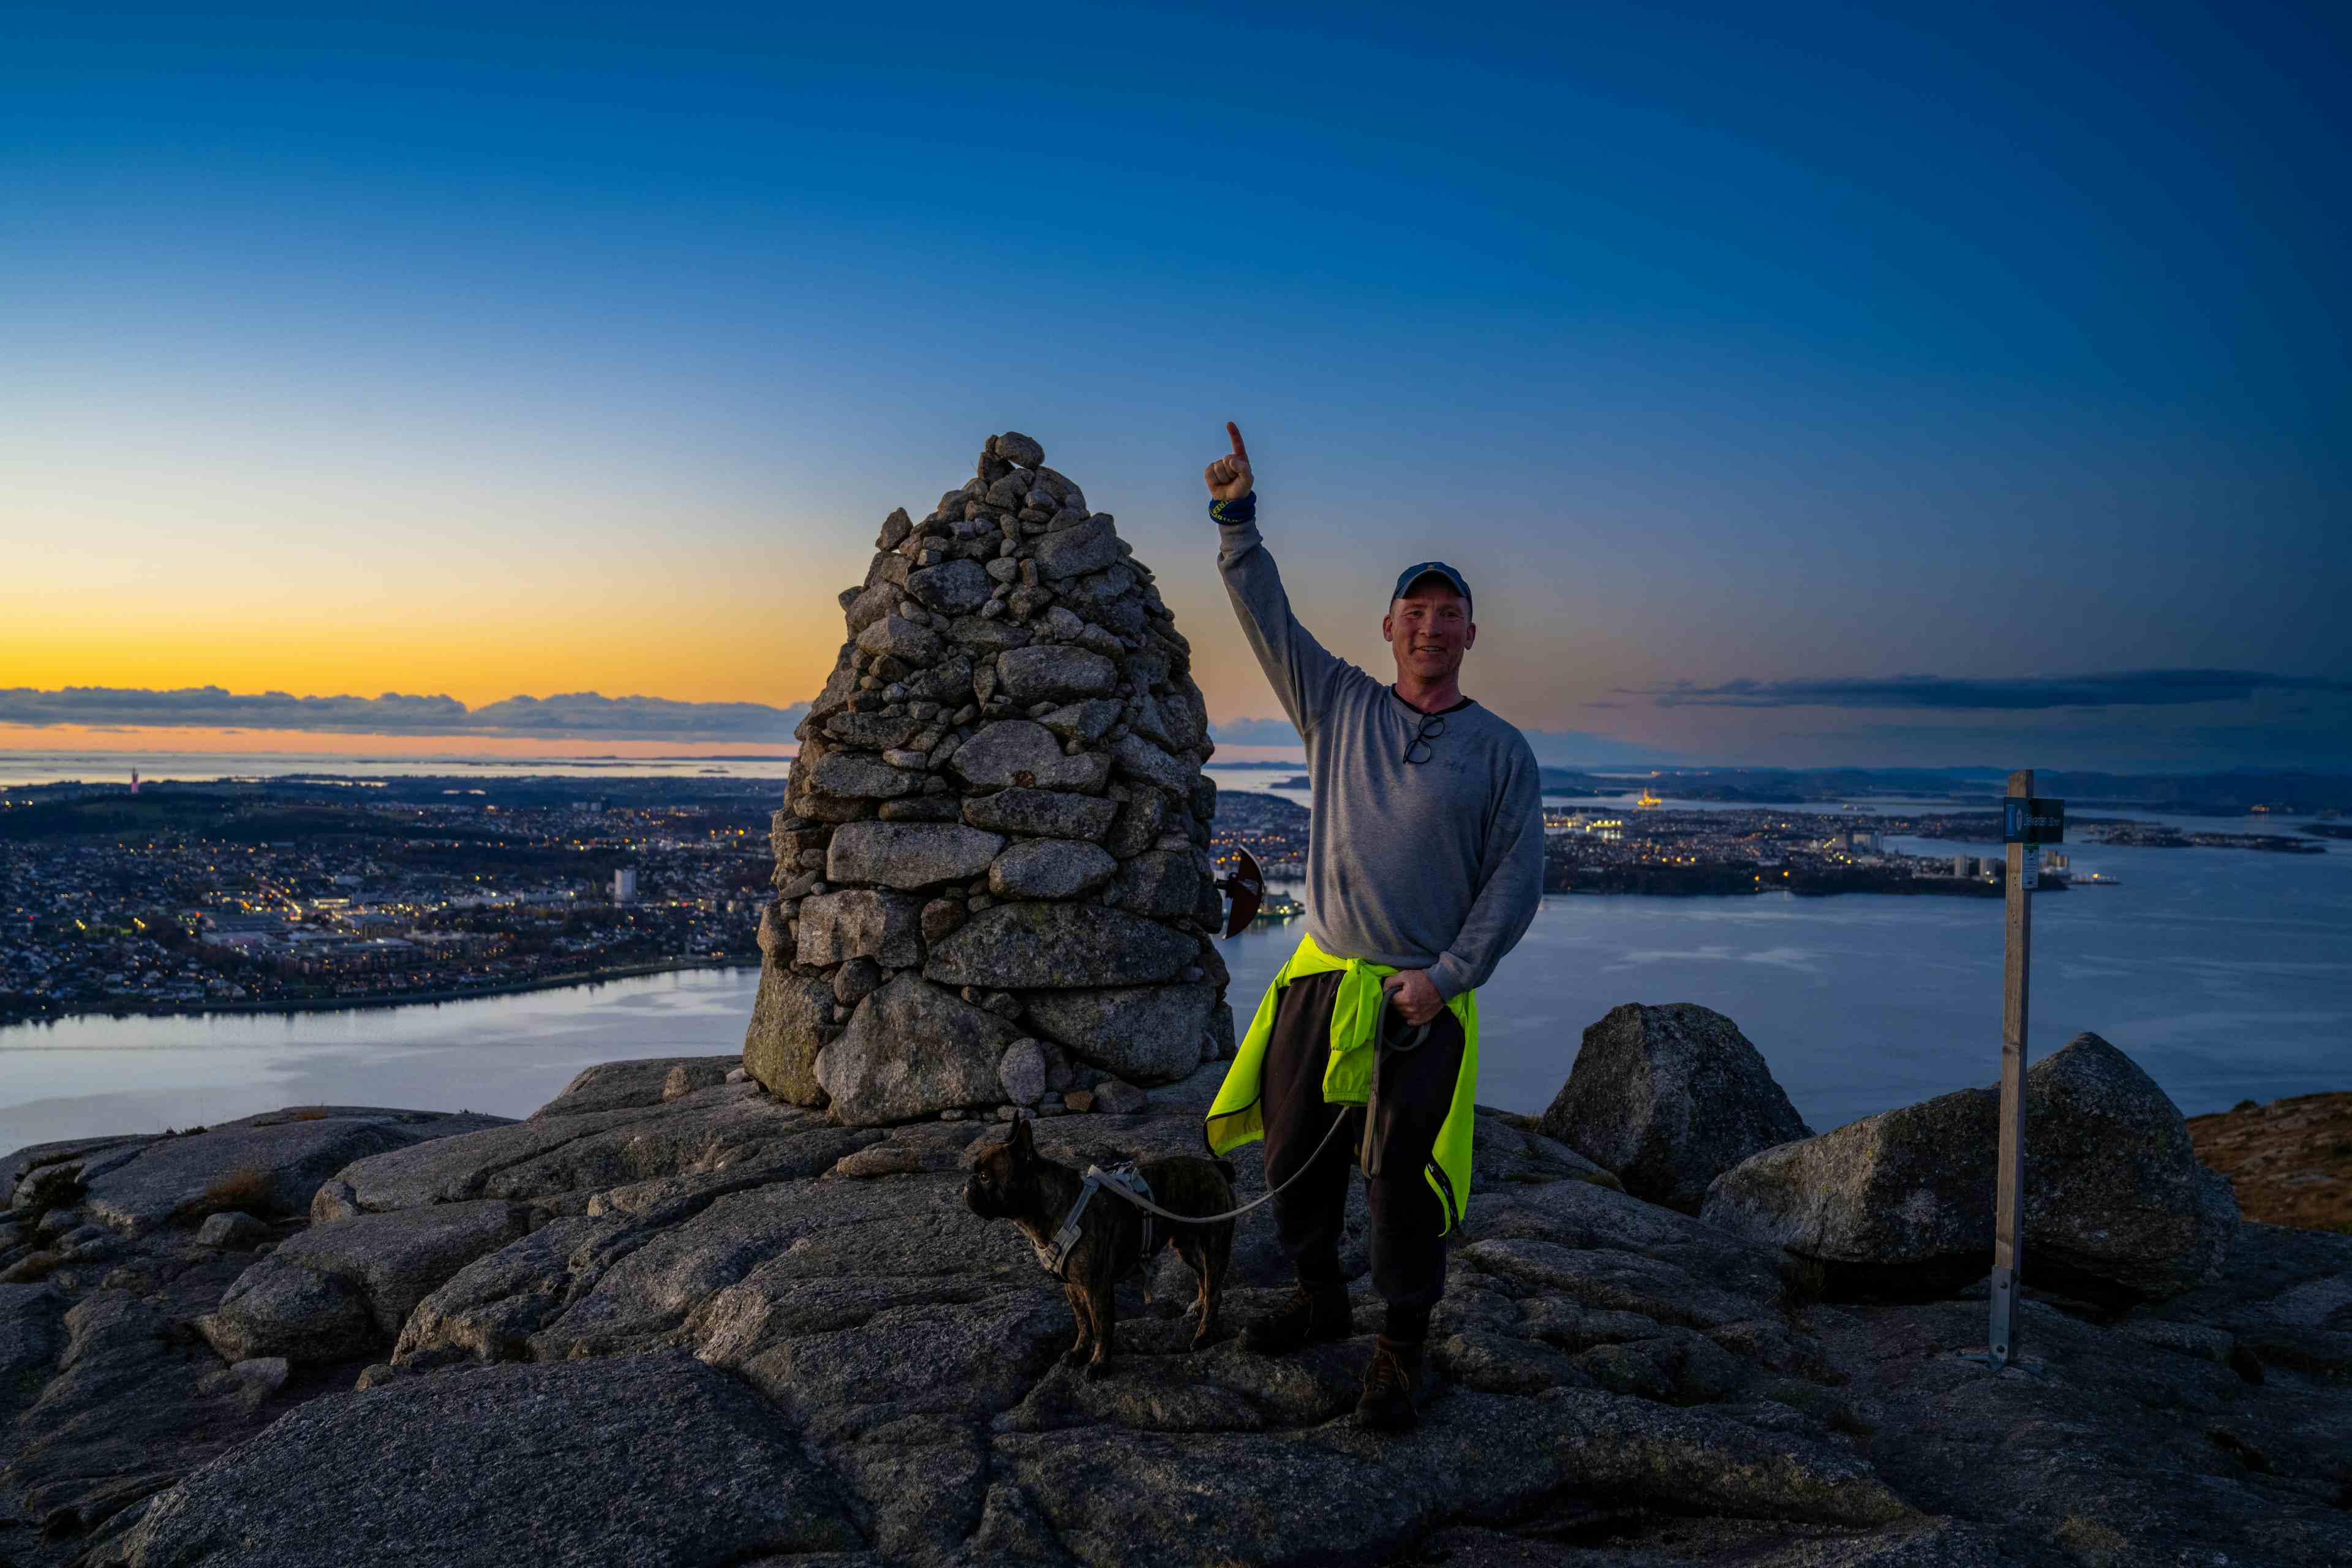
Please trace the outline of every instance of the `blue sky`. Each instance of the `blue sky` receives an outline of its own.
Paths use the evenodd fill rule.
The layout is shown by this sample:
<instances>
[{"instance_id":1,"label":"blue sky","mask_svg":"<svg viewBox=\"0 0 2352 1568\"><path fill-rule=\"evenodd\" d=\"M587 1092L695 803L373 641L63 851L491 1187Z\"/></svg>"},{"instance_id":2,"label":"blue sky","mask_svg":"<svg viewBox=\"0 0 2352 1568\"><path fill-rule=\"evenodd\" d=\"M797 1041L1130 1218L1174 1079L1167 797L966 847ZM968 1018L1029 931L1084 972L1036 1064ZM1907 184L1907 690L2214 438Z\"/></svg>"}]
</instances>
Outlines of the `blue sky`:
<instances>
[{"instance_id":1,"label":"blue sky","mask_svg":"<svg viewBox=\"0 0 2352 1568\"><path fill-rule=\"evenodd\" d=\"M801 11L511 5L390 11L16 8L0 82L0 313L18 370L0 388L0 542L26 566L0 688L447 695L469 705L592 690L684 702L789 705L820 683L875 521L957 484L989 432L1027 430L1136 543L1197 643L1213 714L1230 722L1276 711L1225 623L1196 479L1231 416L1249 433L1268 530L1303 616L1344 654L1375 664L1380 594L1400 562L1444 553L1480 591L1468 688L1572 760L2352 767L2347 231L2347 20L2331 7L1065 8ZM2176 670L2241 675L2185 703Z\"/></svg>"}]
</instances>

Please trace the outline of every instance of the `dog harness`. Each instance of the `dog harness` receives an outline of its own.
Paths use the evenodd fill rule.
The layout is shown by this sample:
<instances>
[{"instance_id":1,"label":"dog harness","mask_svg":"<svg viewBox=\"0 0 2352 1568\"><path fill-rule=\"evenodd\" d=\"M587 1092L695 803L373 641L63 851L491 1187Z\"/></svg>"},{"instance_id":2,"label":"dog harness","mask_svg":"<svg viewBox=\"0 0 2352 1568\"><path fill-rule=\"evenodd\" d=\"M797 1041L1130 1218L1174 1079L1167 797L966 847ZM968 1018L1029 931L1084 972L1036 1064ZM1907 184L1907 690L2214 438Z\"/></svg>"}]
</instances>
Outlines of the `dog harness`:
<instances>
[{"instance_id":1,"label":"dog harness","mask_svg":"<svg viewBox=\"0 0 2352 1568\"><path fill-rule=\"evenodd\" d=\"M1139 1270L1144 1261L1155 1255L1160 1237L1153 1215L1154 1208L1151 1189L1132 1161L1117 1163L1108 1171L1091 1164L1085 1173L1082 1189L1050 1244L1034 1247L1041 1265L1057 1278L1064 1278L1068 1257L1080 1238L1082 1215L1098 1189L1108 1186L1118 1189L1118 1194L1135 1204L1140 1213L1143 1228L1141 1243L1134 1268Z\"/></svg>"}]
</instances>

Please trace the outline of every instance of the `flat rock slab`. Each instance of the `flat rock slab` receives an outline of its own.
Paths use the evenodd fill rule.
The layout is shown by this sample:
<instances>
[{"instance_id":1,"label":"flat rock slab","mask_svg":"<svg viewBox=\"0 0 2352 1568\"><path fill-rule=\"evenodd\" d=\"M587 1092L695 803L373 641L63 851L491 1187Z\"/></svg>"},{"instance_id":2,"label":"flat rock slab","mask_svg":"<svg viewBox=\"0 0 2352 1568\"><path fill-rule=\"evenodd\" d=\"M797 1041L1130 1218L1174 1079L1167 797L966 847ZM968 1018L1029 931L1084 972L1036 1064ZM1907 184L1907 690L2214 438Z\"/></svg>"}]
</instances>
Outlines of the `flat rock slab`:
<instances>
[{"instance_id":1,"label":"flat rock slab","mask_svg":"<svg viewBox=\"0 0 2352 1568\"><path fill-rule=\"evenodd\" d=\"M1779 1249L1570 1173L1570 1179L1506 1186L1487 1193L1475 1187L1464 1224L1465 1240L1470 1243L1519 1239L1542 1241L1581 1251L1625 1253L1675 1266L1716 1289L1776 1304L1776 1310L1791 1265Z\"/></svg>"},{"instance_id":2,"label":"flat rock slab","mask_svg":"<svg viewBox=\"0 0 2352 1568\"><path fill-rule=\"evenodd\" d=\"M998 1015L969 1004L908 970L859 1004L846 1032L822 1050L814 1065L818 1081L827 1092L832 1116L848 1126L867 1126L931 1116L943 1110L994 1104L1003 1092L996 1067L1018 1032Z\"/></svg>"},{"instance_id":3,"label":"flat rock slab","mask_svg":"<svg viewBox=\"0 0 2352 1568\"><path fill-rule=\"evenodd\" d=\"M802 1336L750 1359L742 1368L746 1377L788 1409L814 1415L882 1405L894 1413L940 1413L981 1416L993 1415L1015 1404L1071 1340L1070 1316L1058 1292L1033 1288L971 1303L910 1304L885 1309L855 1327Z\"/></svg>"},{"instance_id":4,"label":"flat rock slab","mask_svg":"<svg viewBox=\"0 0 2352 1568\"><path fill-rule=\"evenodd\" d=\"M961 807L964 822L975 827L997 832L1082 840L1098 840L1108 832L1120 805L1113 799L1026 787L1014 787L966 800Z\"/></svg>"},{"instance_id":5,"label":"flat rock slab","mask_svg":"<svg viewBox=\"0 0 2352 1568\"><path fill-rule=\"evenodd\" d=\"M1414 1432L1382 1438L1341 1423L1292 1434L1168 1433L1097 1428L997 1438L998 1467L1024 1484L1076 1555L1087 1563L1382 1562L1405 1540L1443 1517L1512 1517L1571 1489L1701 1510L1851 1524L1882 1524L1911 1514L1858 1460L1800 1438L1761 1434L1717 1417L1581 1390L1527 1401L1456 1390L1439 1398Z\"/></svg>"},{"instance_id":6,"label":"flat rock slab","mask_svg":"<svg viewBox=\"0 0 2352 1568\"><path fill-rule=\"evenodd\" d=\"M1479 1526L1459 1526L1437 1531L1422 1544L1420 1560L1456 1568L1683 1568L1696 1563L1738 1563L1738 1568L2016 1568L2017 1563L1993 1534L1948 1520L1910 1521L1868 1530L1720 1518L1700 1519L1663 1515L1641 1523L1610 1522L1606 1547L1566 1551L1544 1528L1555 1521L1540 1515L1519 1533ZM1570 1505L1554 1517L1562 1531L1603 1520L1596 1510Z\"/></svg>"},{"instance_id":7,"label":"flat rock slab","mask_svg":"<svg viewBox=\"0 0 2352 1568\"><path fill-rule=\"evenodd\" d=\"M1431 1479L1299 1434L1267 1437L1234 1433L1176 1434L1097 1429L1003 1436L996 1440L998 1469L1023 1485L1076 1558L1089 1564L1148 1563L1380 1563L1387 1554L1381 1548L1426 1526L1439 1510Z\"/></svg>"},{"instance_id":8,"label":"flat rock slab","mask_svg":"<svg viewBox=\"0 0 2352 1568\"><path fill-rule=\"evenodd\" d=\"M1563 1180L1582 1181L1614 1191L1623 1191L1620 1178L1564 1143L1530 1130L1525 1118L1480 1107L1474 1121L1473 1195L1504 1187L1538 1185Z\"/></svg>"},{"instance_id":9,"label":"flat rock slab","mask_svg":"<svg viewBox=\"0 0 2352 1568\"><path fill-rule=\"evenodd\" d=\"M1201 1067L1204 1036L1217 988L1205 983L1098 989L1037 990L1024 998L1030 1025L1086 1060L1134 1081L1159 1085L1189 1077Z\"/></svg>"},{"instance_id":10,"label":"flat rock slab","mask_svg":"<svg viewBox=\"0 0 2352 1568\"><path fill-rule=\"evenodd\" d=\"M1080 840L1037 838L1016 844L997 857L989 869L990 893L1000 899L1068 899L1090 892L1109 881L1120 869L1115 858L1097 844Z\"/></svg>"},{"instance_id":11,"label":"flat rock slab","mask_svg":"<svg viewBox=\"0 0 2352 1568\"><path fill-rule=\"evenodd\" d=\"M627 1108L647 1108L664 1103L671 1072L682 1068L691 1072L719 1063L719 1077L740 1062L740 1056L719 1057L663 1057L598 1063L579 1073L558 1096L532 1113L532 1120Z\"/></svg>"},{"instance_id":12,"label":"flat rock slab","mask_svg":"<svg viewBox=\"0 0 2352 1568\"><path fill-rule=\"evenodd\" d=\"M1026 720L1007 719L986 725L953 754L950 765L974 791L1013 787L1039 788L1050 791L1067 790L1088 795L1098 794L1108 781L1109 760L1092 752L1066 756L1059 741L1043 726ZM828 874L842 880L836 868Z\"/></svg>"},{"instance_id":13,"label":"flat rock slab","mask_svg":"<svg viewBox=\"0 0 2352 1568\"><path fill-rule=\"evenodd\" d=\"M906 585L910 595L933 611L952 615L976 610L989 600L993 583L979 563L967 560L958 560L909 573Z\"/></svg>"},{"instance_id":14,"label":"flat rock slab","mask_svg":"<svg viewBox=\"0 0 2352 1568\"><path fill-rule=\"evenodd\" d=\"M529 1233L533 1211L519 1202L485 1200L362 1216L313 1227L288 1240L256 1268L299 1267L341 1279L352 1285L365 1304L379 1333L389 1342L417 1303L470 1261Z\"/></svg>"},{"instance_id":15,"label":"flat rock slab","mask_svg":"<svg viewBox=\"0 0 2352 1568\"><path fill-rule=\"evenodd\" d=\"M600 1199L601 1214L558 1220L462 1269L413 1313L394 1359L404 1363L446 1353L544 1360L636 1349L686 1329L686 1342L714 1363L740 1367L782 1338L851 1327L887 1306L959 1304L1019 1288L1054 1304L1065 1344L1070 1330L1067 1310L1013 1227L980 1221L961 1202L961 1175L949 1173L867 1181L776 1181L716 1194L699 1207L677 1203L677 1219ZM905 1341L869 1340L875 1377L924 1384L948 1364L971 1373L1003 1347L975 1322L943 1363L903 1354ZM830 1130L834 1159L873 1133Z\"/></svg>"},{"instance_id":16,"label":"flat rock slab","mask_svg":"<svg viewBox=\"0 0 2352 1568\"><path fill-rule=\"evenodd\" d=\"M238 1250L249 1250L260 1243L272 1239L273 1232L268 1224L241 1212L225 1211L208 1216L199 1228L196 1239L200 1245Z\"/></svg>"},{"instance_id":17,"label":"flat rock slab","mask_svg":"<svg viewBox=\"0 0 2352 1568\"><path fill-rule=\"evenodd\" d=\"M158 1140L141 1147L135 1156L86 1179L84 1206L94 1219L135 1235L173 1222L229 1208L260 1215L298 1215L307 1213L319 1184L354 1160L481 1128L488 1120L412 1112L380 1116L331 1116L218 1127L201 1133Z\"/></svg>"},{"instance_id":18,"label":"flat rock slab","mask_svg":"<svg viewBox=\"0 0 2352 1568\"><path fill-rule=\"evenodd\" d=\"M282 1357L293 1361L328 1363L357 1357L381 1338L365 1303L352 1285L343 1279L266 1257L247 1269L224 1293L219 1309L196 1320L195 1327L224 1360L234 1363L258 1357Z\"/></svg>"},{"instance_id":19,"label":"flat rock slab","mask_svg":"<svg viewBox=\"0 0 2352 1568\"><path fill-rule=\"evenodd\" d=\"M92 1168L105 1162L120 1163L158 1139L158 1134L84 1138L44 1142L20 1147L0 1163L0 1198L22 1205L32 1196L32 1188L51 1174Z\"/></svg>"},{"instance_id":20,"label":"flat rock slab","mask_svg":"<svg viewBox=\"0 0 2352 1568\"><path fill-rule=\"evenodd\" d=\"M156 1500L125 1543L132 1567L348 1568L352 1563L393 1561L503 1568L520 1563L707 1564L774 1554L856 1550L864 1544L834 1488L803 1456L798 1434L775 1408L731 1376L678 1353L446 1373L310 1403L288 1415L223 1463L206 1468ZM290 1477L300 1477L299 1507L288 1494Z\"/></svg>"},{"instance_id":21,"label":"flat rock slab","mask_svg":"<svg viewBox=\"0 0 2352 1568\"><path fill-rule=\"evenodd\" d=\"M913 895L863 889L852 889L806 898L802 900L796 947L797 963L805 968L828 968L856 958L867 958L892 968L908 968L920 963L919 914L923 900Z\"/></svg>"},{"instance_id":22,"label":"flat rock slab","mask_svg":"<svg viewBox=\"0 0 2352 1568\"><path fill-rule=\"evenodd\" d=\"M448 1131L459 1131L485 1126L509 1124L516 1119L467 1110L454 1113L404 1108L330 1104L316 1104L284 1107L213 1124L212 1130L267 1127L327 1119L387 1121L412 1126L444 1121L454 1123Z\"/></svg>"},{"instance_id":23,"label":"flat rock slab","mask_svg":"<svg viewBox=\"0 0 2352 1568\"><path fill-rule=\"evenodd\" d=\"M1515 1239L1475 1242L1462 1249L1464 1259L1487 1274L1515 1279L1600 1309L1633 1313L1661 1322L1707 1328L1752 1319L1759 1310L1757 1300L1713 1288L1677 1266L1633 1252L1561 1247L1544 1241Z\"/></svg>"},{"instance_id":24,"label":"flat rock slab","mask_svg":"<svg viewBox=\"0 0 2352 1568\"><path fill-rule=\"evenodd\" d=\"M1915 1511L1853 1455L1785 1434L1762 1432L1703 1410L1676 1409L1643 1400L1591 1390L1559 1389L1538 1397L1559 1418L1553 1440L1569 1473L1595 1490L1709 1512L1855 1525L1881 1525L1903 1520Z\"/></svg>"},{"instance_id":25,"label":"flat rock slab","mask_svg":"<svg viewBox=\"0 0 2352 1568\"><path fill-rule=\"evenodd\" d=\"M60 1321L67 1304L66 1298L53 1287L44 1283L0 1284L0 1388L7 1387L21 1378L39 1376L47 1373L64 1337Z\"/></svg>"},{"instance_id":26,"label":"flat rock slab","mask_svg":"<svg viewBox=\"0 0 2352 1568\"><path fill-rule=\"evenodd\" d=\"M1191 937L1149 920L1098 906L1024 902L996 905L975 916L957 931L933 945L924 975L937 984L1017 989L1133 985L1171 981L1194 961L1200 947Z\"/></svg>"},{"instance_id":27,"label":"flat rock slab","mask_svg":"<svg viewBox=\"0 0 2352 1568\"><path fill-rule=\"evenodd\" d=\"M955 824L859 821L845 824L834 834L827 849L826 879L838 883L866 883L910 890L981 876L1005 844L1003 837Z\"/></svg>"},{"instance_id":28,"label":"flat rock slab","mask_svg":"<svg viewBox=\"0 0 2352 1568\"><path fill-rule=\"evenodd\" d=\"M1181 799L1188 792L1192 782L1198 773L1189 759L1174 756L1137 734L1130 733L1115 743L1112 752L1121 772Z\"/></svg>"},{"instance_id":29,"label":"flat rock slab","mask_svg":"<svg viewBox=\"0 0 2352 1568\"><path fill-rule=\"evenodd\" d=\"M787 1142L824 1123L815 1113L772 1099L752 1083L738 1083L707 1089L659 1105L534 1120L372 1156L342 1169L320 1197L343 1196L352 1211L377 1213L482 1198L541 1199L715 1168L721 1163L755 1164L782 1154Z\"/></svg>"},{"instance_id":30,"label":"flat rock slab","mask_svg":"<svg viewBox=\"0 0 2352 1568\"><path fill-rule=\"evenodd\" d=\"M1037 646L1009 651L1000 656L997 668L1001 687L1016 704L1025 706L1043 700L1066 701L1075 699L1105 697L1115 689L1120 672L1108 658L1081 648L1055 646Z\"/></svg>"},{"instance_id":31,"label":"flat rock slab","mask_svg":"<svg viewBox=\"0 0 2352 1568\"><path fill-rule=\"evenodd\" d=\"M770 953L763 958L760 983L747 1027L741 1062L745 1070L775 1095L799 1105L822 1108L827 1096L814 1076L816 1054L835 1031L832 1024L835 997L829 975L791 968L788 953Z\"/></svg>"}]
</instances>

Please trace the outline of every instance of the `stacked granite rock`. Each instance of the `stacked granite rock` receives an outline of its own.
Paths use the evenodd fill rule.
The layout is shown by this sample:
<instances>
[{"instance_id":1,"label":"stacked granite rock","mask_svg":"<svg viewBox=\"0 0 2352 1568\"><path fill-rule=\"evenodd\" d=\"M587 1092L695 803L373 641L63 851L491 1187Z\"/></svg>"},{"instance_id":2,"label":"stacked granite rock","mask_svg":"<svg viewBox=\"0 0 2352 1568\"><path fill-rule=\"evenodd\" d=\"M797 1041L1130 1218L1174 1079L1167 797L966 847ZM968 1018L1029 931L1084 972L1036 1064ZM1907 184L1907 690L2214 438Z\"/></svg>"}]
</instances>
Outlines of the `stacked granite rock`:
<instances>
[{"instance_id":1,"label":"stacked granite rock","mask_svg":"<svg viewBox=\"0 0 2352 1568\"><path fill-rule=\"evenodd\" d=\"M772 820L778 895L761 916L762 977L743 1060L769 1091L856 1126L994 1111L1141 1109L1140 1085L1175 1081L1233 1048L1225 968L1213 941L1223 907L1207 849L1215 788L1200 772L1213 749L1186 644L1145 567L1073 481L1045 466L1038 442L1013 432L988 440L975 476L918 523L900 509L885 520L865 582L841 594L850 639L803 724L787 805Z\"/></svg>"}]
</instances>

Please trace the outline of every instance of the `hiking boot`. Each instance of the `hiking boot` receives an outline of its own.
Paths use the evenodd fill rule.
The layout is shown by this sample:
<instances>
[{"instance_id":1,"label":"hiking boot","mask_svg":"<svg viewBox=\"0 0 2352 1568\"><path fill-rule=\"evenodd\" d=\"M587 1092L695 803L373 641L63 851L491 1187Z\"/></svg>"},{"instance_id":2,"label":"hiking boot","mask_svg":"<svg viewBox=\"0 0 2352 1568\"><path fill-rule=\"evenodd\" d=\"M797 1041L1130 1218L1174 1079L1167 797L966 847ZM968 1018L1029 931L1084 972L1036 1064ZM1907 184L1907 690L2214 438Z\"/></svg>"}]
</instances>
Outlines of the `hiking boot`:
<instances>
[{"instance_id":1,"label":"hiking boot","mask_svg":"<svg viewBox=\"0 0 2352 1568\"><path fill-rule=\"evenodd\" d=\"M1399 1342L1383 1335L1378 1337L1355 1414L1359 1427L1381 1432L1403 1431L1417 1425L1421 1409L1427 1405L1434 1391L1435 1378L1423 1363L1423 1345L1418 1342Z\"/></svg>"},{"instance_id":2,"label":"hiking boot","mask_svg":"<svg viewBox=\"0 0 2352 1568\"><path fill-rule=\"evenodd\" d=\"M1253 1353L1274 1355L1292 1352L1312 1343L1349 1338L1352 1331L1352 1310L1343 1289L1333 1287L1318 1289L1303 1285L1297 1287L1290 1300L1270 1315L1247 1326L1241 1336L1242 1348Z\"/></svg>"}]
</instances>

